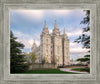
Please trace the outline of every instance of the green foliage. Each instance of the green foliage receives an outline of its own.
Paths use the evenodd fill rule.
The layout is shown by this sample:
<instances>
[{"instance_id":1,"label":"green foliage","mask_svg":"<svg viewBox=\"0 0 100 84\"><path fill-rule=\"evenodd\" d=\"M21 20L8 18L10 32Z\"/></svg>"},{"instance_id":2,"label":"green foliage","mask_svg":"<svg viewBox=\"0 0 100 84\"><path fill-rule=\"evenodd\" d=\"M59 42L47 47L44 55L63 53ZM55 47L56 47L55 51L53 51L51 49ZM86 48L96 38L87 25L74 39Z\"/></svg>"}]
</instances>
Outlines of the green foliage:
<instances>
[{"instance_id":1,"label":"green foliage","mask_svg":"<svg viewBox=\"0 0 100 84\"><path fill-rule=\"evenodd\" d=\"M48 61L47 57L44 57L43 61L42 59L42 64L48 63Z\"/></svg>"},{"instance_id":2,"label":"green foliage","mask_svg":"<svg viewBox=\"0 0 100 84\"><path fill-rule=\"evenodd\" d=\"M90 55L85 55L84 58L81 58L77 59L77 61L90 63Z\"/></svg>"},{"instance_id":3,"label":"green foliage","mask_svg":"<svg viewBox=\"0 0 100 84\"><path fill-rule=\"evenodd\" d=\"M85 24L86 26L87 27L83 28L83 32L82 35L77 38L74 42L81 43L83 46L83 48L90 49L90 35L88 35L84 32L89 32L90 30L90 10L85 10L86 14L86 15L81 22L81 24ZM84 58L80 58L76 60L78 61L85 62L89 63L90 61L90 55L85 55ZM91 50L87 51L90 52L90 51Z\"/></svg>"},{"instance_id":4,"label":"green foliage","mask_svg":"<svg viewBox=\"0 0 100 84\"><path fill-rule=\"evenodd\" d=\"M90 10L84 10L86 13L86 18L85 16L81 22L81 24L88 24L89 27L90 21ZM86 29L89 30L89 29L90 28Z\"/></svg>"},{"instance_id":5,"label":"green foliage","mask_svg":"<svg viewBox=\"0 0 100 84\"><path fill-rule=\"evenodd\" d=\"M90 55L85 55L84 57L90 58Z\"/></svg>"},{"instance_id":6,"label":"green foliage","mask_svg":"<svg viewBox=\"0 0 100 84\"><path fill-rule=\"evenodd\" d=\"M85 32L91 31L90 30L90 10L85 10L86 14L86 18L85 16L81 22L81 24L85 24L86 26L87 27L83 28L83 34L77 38L74 42L80 43L84 46L82 47L85 48L90 49L90 35L85 34Z\"/></svg>"},{"instance_id":7,"label":"green foliage","mask_svg":"<svg viewBox=\"0 0 100 84\"><path fill-rule=\"evenodd\" d=\"M77 59L77 61L86 62L90 60L90 58L81 58Z\"/></svg>"},{"instance_id":8,"label":"green foliage","mask_svg":"<svg viewBox=\"0 0 100 84\"><path fill-rule=\"evenodd\" d=\"M23 73L18 73L21 74L78 74L80 73L69 72L61 71L58 69L47 69L45 70L31 70L27 72Z\"/></svg>"},{"instance_id":9,"label":"green foliage","mask_svg":"<svg viewBox=\"0 0 100 84\"><path fill-rule=\"evenodd\" d=\"M74 42L80 43L84 46L82 47L85 48L89 49L90 47L90 36L85 34L83 34L77 38Z\"/></svg>"},{"instance_id":10,"label":"green foliage","mask_svg":"<svg viewBox=\"0 0 100 84\"><path fill-rule=\"evenodd\" d=\"M25 61L25 56L22 52L21 49L25 48L23 47L25 46L21 43L16 41L17 37L13 37L15 36L13 34L11 30L10 35L10 69L11 73L20 72L26 71L28 69L28 65L26 64L25 63L26 59Z\"/></svg>"},{"instance_id":11,"label":"green foliage","mask_svg":"<svg viewBox=\"0 0 100 84\"><path fill-rule=\"evenodd\" d=\"M31 52L30 54L29 52L29 55L31 59L32 63L35 63L36 59L36 55L35 54Z\"/></svg>"},{"instance_id":12,"label":"green foliage","mask_svg":"<svg viewBox=\"0 0 100 84\"><path fill-rule=\"evenodd\" d=\"M45 63L48 63L48 59L49 58L45 57Z\"/></svg>"},{"instance_id":13,"label":"green foliage","mask_svg":"<svg viewBox=\"0 0 100 84\"><path fill-rule=\"evenodd\" d=\"M79 71L83 71L90 72L90 68L74 68L71 70Z\"/></svg>"}]
</instances>

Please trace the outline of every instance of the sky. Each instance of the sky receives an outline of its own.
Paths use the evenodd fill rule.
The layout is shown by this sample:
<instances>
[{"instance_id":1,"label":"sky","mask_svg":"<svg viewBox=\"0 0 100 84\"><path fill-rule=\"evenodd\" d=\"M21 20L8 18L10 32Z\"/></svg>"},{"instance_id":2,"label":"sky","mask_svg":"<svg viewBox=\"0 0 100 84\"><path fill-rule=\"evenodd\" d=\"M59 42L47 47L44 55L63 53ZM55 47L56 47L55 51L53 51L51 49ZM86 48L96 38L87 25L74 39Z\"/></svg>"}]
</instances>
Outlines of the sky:
<instances>
[{"instance_id":1,"label":"sky","mask_svg":"<svg viewBox=\"0 0 100 84\"><path fill-rule=\"evenodd\" d=\"M66 32L66 33L70 41L70 59L77 60L75 59L84 57L85 53L86 55L88 50L84 48L82 48L82 44L75 43L74 40L78 38L78 36L82 34L82 28L86 27L86 25L82 24L79 23L83 20L83 19L85 16L85 12L82 10L11 10L10 13L10 30L14 33L14 37L15 36L18 38L17 41L23 43L25 46L23 50L21 51L25 52L29 52L27 53L31 52L31 48L34 41L34 39L38 47L40 43L40 36L42 31L44 27L45 22L45 20L50 33L52 33L52 31L54 28L55 21L55 17L56 17L57 25L62 35L63 33L64 27ZM89 34L89 33L90 32L86 33Z\"/></svg>"}]
</instances>

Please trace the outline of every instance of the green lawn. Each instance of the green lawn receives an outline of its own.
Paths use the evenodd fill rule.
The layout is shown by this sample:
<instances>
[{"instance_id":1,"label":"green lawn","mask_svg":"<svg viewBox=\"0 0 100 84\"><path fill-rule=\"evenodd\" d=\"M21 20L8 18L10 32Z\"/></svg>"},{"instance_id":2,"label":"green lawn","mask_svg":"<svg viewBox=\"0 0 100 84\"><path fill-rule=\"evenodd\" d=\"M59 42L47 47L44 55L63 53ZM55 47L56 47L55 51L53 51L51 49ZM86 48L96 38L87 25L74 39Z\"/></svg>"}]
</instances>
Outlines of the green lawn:
<instances>
[{"instance_id":1,"label":"green lawn","mask_svg":"<svg viewBox=\"0 0 100 84\"><path fill-rule=\"evenodd\" d=\"M78 73L69 72L61 71L58 69L48 69L44 70L30 70L26 72L22 73L13 73L16 74L80 74Z\"/></svg>"},{"instance_id":2,"label":"green lawn","mask_svg":"<svg viewBox=\"0 0 100 84\"><path fill-rule=\"evenodd\" d=\"M90 72L90 68L74 68L71 70L79 71L83 71Z\"/></svg>"}]
</instances>

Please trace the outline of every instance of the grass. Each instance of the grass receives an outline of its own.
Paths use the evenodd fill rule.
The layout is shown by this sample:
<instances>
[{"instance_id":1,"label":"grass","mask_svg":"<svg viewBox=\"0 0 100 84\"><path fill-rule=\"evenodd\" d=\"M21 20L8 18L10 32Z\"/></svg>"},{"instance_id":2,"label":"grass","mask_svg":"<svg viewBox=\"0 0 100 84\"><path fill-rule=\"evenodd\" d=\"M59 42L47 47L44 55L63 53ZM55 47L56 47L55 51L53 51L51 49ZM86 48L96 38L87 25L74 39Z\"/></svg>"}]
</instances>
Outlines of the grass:
<instances>
[{"instance_id":1,"label":"grass","mask_svg":"<svg viewBox=\"0 0 100 84\"><path fill-rule=\"evenodd\" d=\"M58 69L47 69L45 70L30 70L26 72L20 73L13 73L16 74L78 74L80 73L69 72L61 71Z\"/></svg>"},{"instance_id":2,"label":"grass","mask_svg":"<svg viewBox=\"0 0 100 84\"><path fill-rule=\"evenodd\" d=\"M74 68L71 70L78 71L83 71L90 72L90 68Z\"/></svg>"}]
</instances>

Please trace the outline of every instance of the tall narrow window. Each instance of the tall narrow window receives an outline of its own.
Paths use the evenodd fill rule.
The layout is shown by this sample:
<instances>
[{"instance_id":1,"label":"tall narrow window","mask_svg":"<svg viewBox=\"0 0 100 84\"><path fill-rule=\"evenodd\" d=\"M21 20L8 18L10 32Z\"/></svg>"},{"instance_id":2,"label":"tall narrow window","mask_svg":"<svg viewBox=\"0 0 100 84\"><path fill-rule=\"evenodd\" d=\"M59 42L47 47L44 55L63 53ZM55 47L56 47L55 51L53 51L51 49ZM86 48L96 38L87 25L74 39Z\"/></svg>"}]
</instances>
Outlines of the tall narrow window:
<instances>
[{"instance_id":1,"label":"tall narrow window","mask_svg":"<svg viewBox=\"0 0 100 84\"><path fill-rule=\"evenodd\" d=\"M59 55L59 45L57 48L57 52Z\"/></svg>"},{"instance_id":2,"label":"tall narrow window","mask_svg":"<svg viewBox=\"0 0 100 84\"><path fill-rule=\"evenodd\" d=\"M48 54L48 49L46 51Z\"/></svg>"},{"instance_id":3,"label":"tall narrow window","mask_svg":"<svg viewBox=\"0 0 100 84\"><path fill-rule=\"evenodd\" d=\"M46 43L48 43L48 39L46 39Z\"/></svg>"}]
</instances>

